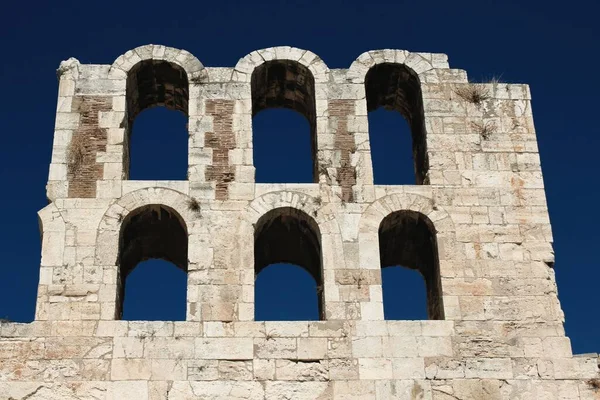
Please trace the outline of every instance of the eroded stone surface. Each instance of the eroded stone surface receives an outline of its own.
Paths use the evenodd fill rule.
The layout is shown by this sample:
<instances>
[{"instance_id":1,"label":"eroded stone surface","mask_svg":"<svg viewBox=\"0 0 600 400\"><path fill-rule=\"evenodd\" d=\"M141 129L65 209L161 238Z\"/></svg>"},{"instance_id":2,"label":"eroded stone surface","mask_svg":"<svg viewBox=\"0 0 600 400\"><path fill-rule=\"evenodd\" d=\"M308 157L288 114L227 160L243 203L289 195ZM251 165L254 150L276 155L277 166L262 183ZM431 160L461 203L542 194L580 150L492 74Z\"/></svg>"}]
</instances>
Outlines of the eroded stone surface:
<instances>
[{"instance_id":1,"label":"eroded stone surface","mask_svg":"<svg viewBox=\"0 0 600 400\"><path fill-rule=\"evenodd\" d=\"M0 323L0 399L29 400L346 399L475 400L600 399L598 355L572 356L554 280L552 241L528 86L501 83L470 85L464 71L449 68L446 55L389 50L365 52L347 69L330 70L315 53L286 46L256 51L241 59L234 68L206 68L189 52L151 44L127 52L110 65L82 65L74 59L62 62L54 142L47 191L51 204L39 212L42 234L42 259L35 321L30 324ZM314 147L314 184L255 184L252 157L252 115L268 107L291 107L309 119ZM261 268L281 258L285 246L269 252L268 243L286 235L301 237L305 246L292 255L318 280L322 322L254 322L255 254ZM157 104L188 114L189 165L187 181L128 181L129 128L136 113ZM188 273L187 321L120 321L123 277L144 257L166 257ZM413 131L417 185L374 186L367 112L381 106L396 110L408 119ZM425 274L429 290L430 321L384 321L380 267L400 262ZM161 241L160 229L175 233ZM81 164L70 165L76 155Z\"/></svg>"}]
</instances>

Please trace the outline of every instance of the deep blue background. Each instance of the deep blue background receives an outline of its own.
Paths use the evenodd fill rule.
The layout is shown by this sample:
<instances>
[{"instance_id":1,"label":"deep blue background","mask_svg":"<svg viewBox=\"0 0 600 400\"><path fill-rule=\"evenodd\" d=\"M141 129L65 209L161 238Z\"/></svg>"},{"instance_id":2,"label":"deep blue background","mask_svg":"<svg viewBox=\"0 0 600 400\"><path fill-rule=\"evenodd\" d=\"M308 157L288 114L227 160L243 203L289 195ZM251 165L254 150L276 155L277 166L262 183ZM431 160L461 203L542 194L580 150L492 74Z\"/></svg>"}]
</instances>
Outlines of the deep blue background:
<instances>
[{"instance_id":1,"label":"deep blue background","mask_svg":"<svg viewBox=\"0 0 600 400\"><path fill-rule=\"evenodd\" d=\"M7 2L0 15L1 72L3 95L0 99L1 142L0 151L2 188L1 207L3 211L0 247L4 255L0 269L0 316L24 322L33 318L40 249L36 212L46 204L44 187L50 159L57 90L55 70L61 60L73 56L83 63L110 63L120 54L141 44L159 43L192 51L206 66L234 66L239 58L256 49L279 45L289 45L311 50L322 57L330 68L346 68L363 51L387 47L449 54L451 67L467 69L471 80L480 81L497 74L506 82L524 82L531 85L534 114L555 241L557 278L568 331L576 353L600 351L600 320L597 316L600 267L597 257L599 210L598 168L596 160L600 141L597 119L600 87L596 74L600 34L596 19L600 9L596 2L577 0L567 3L555 1L439 1L417 2L395 1L342 2L338 0L319 3L267 2L196 2L188 4L168 2L45 2ZM135 163L143 170L148 163L159 167L153 178L182 175L180 153L186 142L179 115L166 117L153 110L139 117L134 132L135 151L155 150L155 154ZM291 128L298 120L288 114L265 111L264 135L302 138L302 126ZM159 262L148 262L131 274L129 289L136 286L136 275L141 275L139 287L152 285L153 279L144 279L144 269L180 272ZM272 173L302 174L294 157L263 161L275 163ZM400 140L401 129L392 117L381 116L387 140ZM387 147L407 155L406 146L397 148L389 144L379 151L385 165L405 171L405 163L385 155ZM152 318L160 318L162 305L172 302L153 298L142 304ZM183 295L168 290L165 297L174 302ZM274 143L264 143L269 155L277 154ZM256 117L255 126L262 125L263 112ZM274 289L289 292L282 283Z\"/></svg>"}]
</instances>

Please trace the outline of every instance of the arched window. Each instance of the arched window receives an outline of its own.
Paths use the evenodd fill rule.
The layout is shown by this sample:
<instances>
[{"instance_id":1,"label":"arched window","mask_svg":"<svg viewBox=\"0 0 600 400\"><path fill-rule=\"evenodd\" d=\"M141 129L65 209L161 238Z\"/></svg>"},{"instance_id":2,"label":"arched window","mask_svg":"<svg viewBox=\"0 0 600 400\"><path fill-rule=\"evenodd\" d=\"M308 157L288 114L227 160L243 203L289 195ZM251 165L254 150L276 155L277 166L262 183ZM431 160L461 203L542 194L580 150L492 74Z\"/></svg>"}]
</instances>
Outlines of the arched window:
<instances>
[{"instance_id":1,"label":"arched window","mask_svg":"<svg viewBox=\"0 0 600 400\"><path fill-rule=\"evenodd\" d=\"M272 210L261 217L255 227L255 275L257 276L255 286L255 320L316 320L323 319L323 311L322 296L323 292L322 261L320 234L317 224L309 215L297 209L285 207Z\"/></svg>"},{"instance_id":2,"label":"arched window","mask_svg":"<svg viewBox=\"0 0 600 400\"><path fill-rule=\"evenodd\" d=\"M170 62L155 60L144 60L135 65L128 73L126 92L128 131L126 137L127 142L124 168L125 174L129 179L146 180L187 180L188 148L187 116L188 112L188 79L184 69Z\"/></svg>"},{"instance_id":3,"label":"arched window","mask_svg":"<svg viewBox=\"0 0 600 400\"><path fill-rule=\"evenodd\" d=\"M149 205L133 211L123 221L120 235L118 263L120 268L119 281L120 287L117 308L118 317L130 320L151 319L176 320L185 320L186 304L188 237L186 227L181 217L172 209L163 205ZM173 306L160 312L154 312L136 296L141 294L145 296ZM181 271L166 271L168 267L181 269ZM138 272L149 272L148 276ZM132 273L137 266L140 270Z\"/></svg>"},{"instance_id":4,"label":"arched window","mask_svg":"<svg viewBox=\"0 0 600 400\"><path fill-rule=\"evenodd\" d=\"M254 70L251 80L252 98L254 163L256 168L256 183L310 183L318 181L315 155L316 143L316 122L314 78L309 70L298 62L282 60L267 61ZM283 108L288 110L270 110Z\"/></svg>"},{"instance_id":5,"label":"arched window","mask_svg":"<svg viewBox=\"0 0 600 400\"><path fill-rule=\"evenodd\" d=\"M443 311L437 245L434 226L425 215L417 212L404 210L395 212L384 218L379 227L379 239L381 268L402 267L417 271L423 276L425 285L417 284L414 273L410 274L403 273L399 270L382 273L384 306L384 314L386 319L416 319L420 316L432 319L444 319ZM415 303L426 300L427 308L427 313L423 312L424 308ZM405 304L396 303L400 298L409 301Z\"/></svg>"},{"instance_id":6,"label":"arched window","mask_svg":"<svg viewBox=\"0 0 600 400\"><path fill-rule=\"evenodd\" d=\"M426 145L426 134L421 91L419 78L412 70L402 64L382 63L371 68L366 75L365 84L367 107L369 114L369 132L375 184L427 184L428 159ZM395 116L378 108L400 113L404 118L406 122ZM412 160L411 160L408 142L412 136Z\"/></svg>"}]
</instances>

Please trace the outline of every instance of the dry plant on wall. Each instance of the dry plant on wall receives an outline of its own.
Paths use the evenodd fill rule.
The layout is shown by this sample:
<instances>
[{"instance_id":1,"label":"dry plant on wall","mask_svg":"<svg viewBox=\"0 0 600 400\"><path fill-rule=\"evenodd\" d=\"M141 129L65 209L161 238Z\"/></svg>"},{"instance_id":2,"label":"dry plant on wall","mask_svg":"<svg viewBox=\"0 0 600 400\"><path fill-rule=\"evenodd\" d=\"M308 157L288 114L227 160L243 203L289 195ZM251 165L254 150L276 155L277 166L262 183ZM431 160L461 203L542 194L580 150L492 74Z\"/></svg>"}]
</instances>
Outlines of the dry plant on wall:
<instances>
[{"instance_id":1,"label":"dry plant on wall","mask_svg":"<svg viewBox=\"0 0 600 400\"><path fill-rule=\"evenodd\" d=\"M489 90L484 86L479 84L469 84L461 86L455 88L454 91L458 96L464 100L473 104L478 105L484 101L490 98Z\"/></svg>"},{"instance_id":2,"label":"dry plant on wall","mask_svg":"<svg viewBox=\"0 0 600 400\"><path fill-rule=\"evenodd\" d=\"M503 81L501 79L501 75L494 75L489 79L489 83L494 84L492 85L496 86L501 83L503 83Z\"/></svg>"},{"instance_id":3,"label":"dry plant on wall","mask_svg":"<svg viewBox=\"0 0 600 400\"><path fill-rule=\"evenodd\" d=\"M353 273L352 275L352 279L353 283L357 286L358 289L361 289L364 283L368 282L367 281L366 277L363 275L362 271L357 272L359 273Z\"/></svg>"},{"instance_id":4,"label":"dry plant on wall","mask_svg":"<svg viewBox=\"0 0 600 400\"><path fill-rule=\"evenodd\" d=\"M321 175L325 176L326 180L326 183L330 184L331 182L331 178L328 170L328 166L323 164L319 163L318 170L318 175L321 176Z\"/></svg>"},{"instance_id":5,"label":"dry plant on wall","mask_svg":"<svg viewBox=\"0 0 600 400\"><path fill-rule=\"evenodd\" d=\"M196 198L192 197L191 198L187 200L187 206L190 211L194 212L199 214L201 212L201 208L200 204Z\"/></svg>"},{"instance_id":6,"label":"dry plant on wall","mask_svg":"<svg viewBox=\"0 0 600 400\"><path fill-rule=\"evenodd\" d=\"M587 383L594 391L599 392L600 392L600 378L595 378L587 381Z\"/></svg>"},{"instance_id":7,"label":"dry plant on wall","mask_svg":"<svg viewBox=\"0 0 600 400\"><path fill-rule=\"evenodd\" d=\"M72 175L77 173L81 167L83 163L85 154L85 139L83 135L74 135L71 140L68 147L67 152L67 160L68 172Z\"/></svg>"},{"instance_id":8,"label":"dry plant on wall","mask_svg":"<svg viewBox=\"0 0 600 400\"><path fill-rule=\"evenodd\" d=\"M484 123L471 122L471 126L472 125L474 130L485 140L489 139L490 135L491 135L496 132L497 128L495 123L492 121L488 121Z\"/></svg>"}]
</instances>

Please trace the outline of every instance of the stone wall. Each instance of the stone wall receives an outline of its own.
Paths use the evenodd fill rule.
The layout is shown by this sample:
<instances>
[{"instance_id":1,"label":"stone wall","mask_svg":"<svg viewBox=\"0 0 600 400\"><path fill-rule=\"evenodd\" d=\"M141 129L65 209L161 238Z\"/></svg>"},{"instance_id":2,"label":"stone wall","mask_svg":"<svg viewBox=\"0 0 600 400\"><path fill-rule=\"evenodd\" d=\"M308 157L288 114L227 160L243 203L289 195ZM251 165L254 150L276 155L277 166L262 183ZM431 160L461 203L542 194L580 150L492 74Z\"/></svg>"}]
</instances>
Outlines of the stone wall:
<instances>
[{"instance_id":1,"label":"stone wall","mask_svg":"<svg viewBox=\"0 0 600 400\"><path fill-rule=\"evenodd\" d=\"M129 51L110 65L81 65L73 58L61 64L56 126L47 192L50 204L39 212L42 235L42 259L35 321L30 324L0 324L0 399L342 399L478 400L483 399L599 399L597 355L572 356L554 281L552 239L527 85L469 83L464 71L449 68L446 55L389 50L365 52L347 70L330 69L312 52L286 47L258 50L241 59L234 68L206 68L188 52L151 44ZM264 242L278 237L277 225L306 239L307 247L291 255L320 281L322 322L254 322L254 276L273 256L255 248L255 233ZM314 184L255 184L252 154L252 115L267 107L289 107L306 115L313 134ZM188 179L184 181L128 181L129 130L136 113L155 104L187 112L189 119ZM165 257L187 272L187 318L180 322L119 321L125 276L141 257ZM384 186L373 184L367 113L380 105L402 112L413 130L416 185ZM420 270L428 280L430 321L384 321L380 269L396 260ZM398 250L408 239L417 251Z\"/></svg>"}]
</instances>

